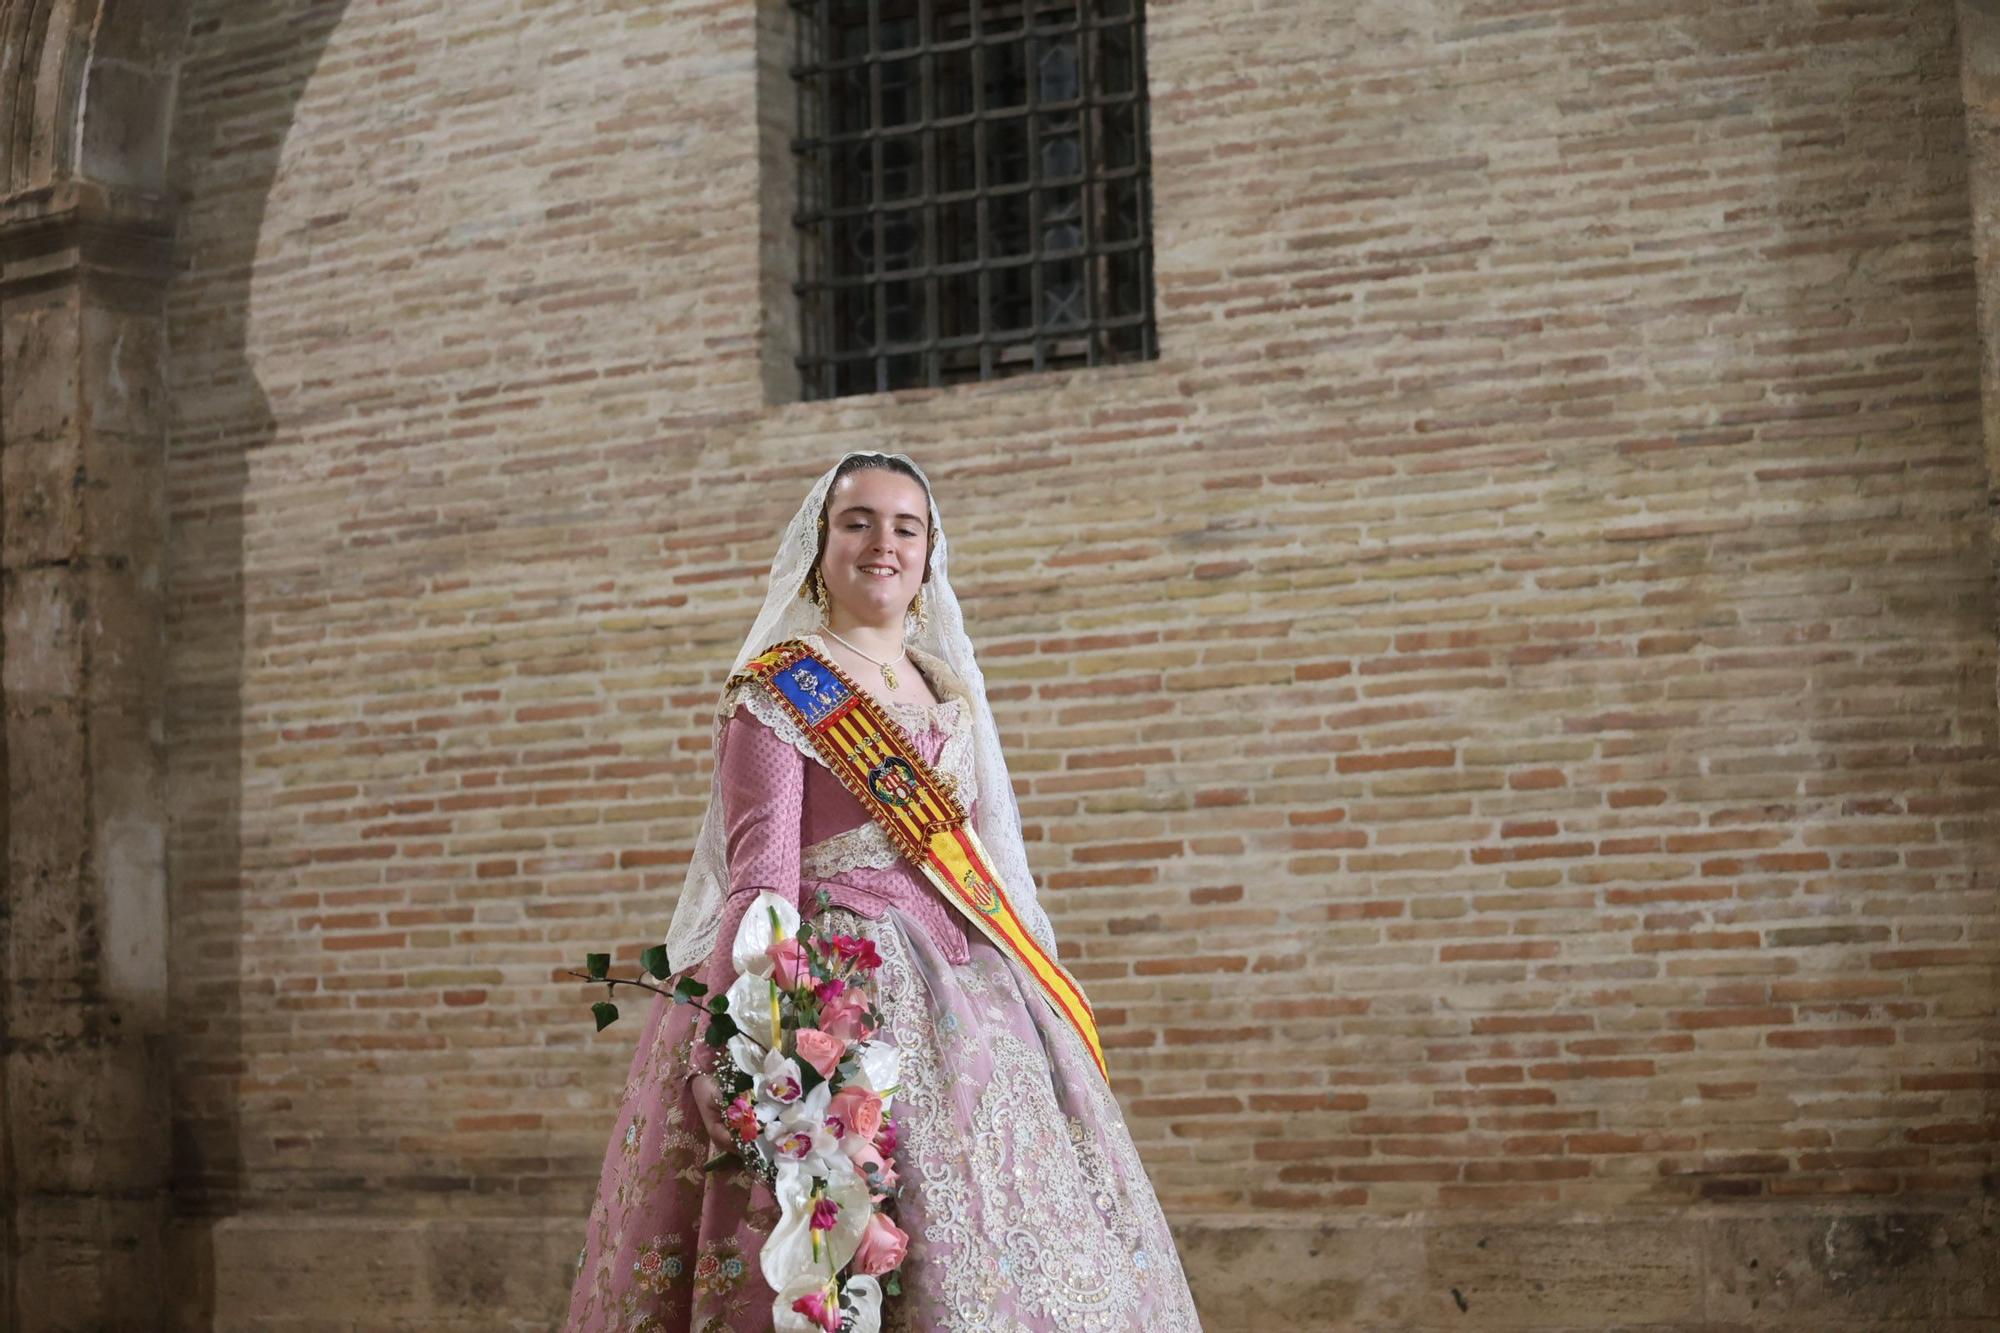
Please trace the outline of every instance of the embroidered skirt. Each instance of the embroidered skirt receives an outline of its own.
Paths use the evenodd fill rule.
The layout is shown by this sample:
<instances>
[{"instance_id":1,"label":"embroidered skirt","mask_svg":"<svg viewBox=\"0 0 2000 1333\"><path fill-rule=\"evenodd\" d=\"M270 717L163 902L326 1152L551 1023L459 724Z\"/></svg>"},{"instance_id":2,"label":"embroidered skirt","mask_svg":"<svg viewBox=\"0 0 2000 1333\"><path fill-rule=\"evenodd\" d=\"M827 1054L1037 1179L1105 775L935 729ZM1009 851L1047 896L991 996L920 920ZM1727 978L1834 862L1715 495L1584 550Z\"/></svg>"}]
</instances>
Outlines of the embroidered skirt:
<instances>
[{"instance_id":1,"label":"embroidered skirt","mask_svg":"<svg viewBox=\"0 0 2000 1333\"><path fill-rule=\"evenodd\" d=\"M902 1191L893 1215L912 1240L901 1272L902 1294L884 1301L884 1329L995 1333L1193 1333L1200 1328L1171 1235L1113 1098L1077 1034L1052 1013L1019 967L977 937L963 966L944 962L925 933L893 909L878 923L837 908L826 914L830 928L873 938L884 961L877 983L888 1035L903 1050L902 1083L893 1103ZM657 999L635 1054L582 1249L566 1327L572 1333L733 1333L770 1327L772 1295L758 1268L759 1247L779 1216L770 1192L736 1166L702 1173L712 1154L687 1079L697 1013Z\"/></svg>"}]
</instances>

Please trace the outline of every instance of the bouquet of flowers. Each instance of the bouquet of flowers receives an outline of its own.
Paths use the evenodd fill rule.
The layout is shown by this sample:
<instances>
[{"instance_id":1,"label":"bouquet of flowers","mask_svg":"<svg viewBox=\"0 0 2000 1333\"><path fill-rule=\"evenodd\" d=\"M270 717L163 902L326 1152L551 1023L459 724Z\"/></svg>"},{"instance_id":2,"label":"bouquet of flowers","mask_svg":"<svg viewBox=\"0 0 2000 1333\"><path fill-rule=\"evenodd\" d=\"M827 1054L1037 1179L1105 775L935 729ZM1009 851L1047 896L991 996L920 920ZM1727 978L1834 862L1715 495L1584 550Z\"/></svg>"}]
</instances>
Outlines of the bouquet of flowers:
<instances>
[{"instance_id":1,"label":"bouquet of flowers","mask_svg":"<svg viewBox=\"0 0 2000 1333\"><path fill-rule=\"evenodd\" d=\"M777 1297L772 1308L776 1333L879 1333L882 1298L899 1293L896 1274L909 1240L884 1211L897 1194L896 1127L890 1115L901 1060L895 1047L876 1035L882 1019L873 1002L873 976L882 963L871 940L819 931L782 898L765 893L748 909L732 944L732 963L739 975L720 997L689 975L678 979L672 996L709 1013L702 1039L718 1052L714 1076L737 1157L772 1188L782 1215L763 1246L760 1268ZM599 1029L617 1015L614 1007L599 1002ZM592 979L606 979L598 955L591 955Z\"/></svg>"}]
</instances>

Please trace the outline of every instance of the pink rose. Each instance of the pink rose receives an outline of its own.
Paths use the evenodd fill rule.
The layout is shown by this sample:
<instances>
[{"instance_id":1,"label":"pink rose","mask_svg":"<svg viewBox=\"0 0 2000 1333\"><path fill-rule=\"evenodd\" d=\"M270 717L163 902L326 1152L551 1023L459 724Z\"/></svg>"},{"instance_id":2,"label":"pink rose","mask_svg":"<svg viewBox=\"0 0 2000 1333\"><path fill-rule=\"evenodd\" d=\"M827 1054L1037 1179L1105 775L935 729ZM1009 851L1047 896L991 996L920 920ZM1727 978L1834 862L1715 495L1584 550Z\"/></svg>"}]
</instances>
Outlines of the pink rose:
<instances>
[{"instance_id":1,"label":"pink rose","mask_svg":"<svg viewBox=\"0 0 2000 1333\"><path fill-rule=\"evenodd\" d=\"M825 1078L831 1078L846 1048L846 1041L816 1028L801 1028L793 1032L796 1056L809 1064Z\"/></svg>"},{"instance_id":2,"label":"pink rose","mask_svg":"<svg viewBox=\"0 0 2000 1333\"><path fill-rule=\"evenodd\" d=\"M848 1133L865 1143L874 1139L881 1125L882 1103L879 1095L861 1088L849 1087L841 1090L831 1097L828 1107L828 1116L839 1115Z\"/></svg>"},{"instance_id":3,"label":"pink rose","mask_svg":"<svg viewBox=\"0 0 2000 1333\"><path fill-rule=\"evenodd\" d=\"M866 1018L866 1003L851 994L837 996L822 1006L819 1018L820 1028L848 1042L864 1040L873 1030Z\"/></svg>"},{"instance_id":4,"label":"pink rose","mask_svg":"<svg viewBox=\"0 0 2000 1333\"><path fill-rule=\"evenodd\" d=\"M872 1145L857 1137L851 1137L843 1141L842 1146L855 1169L869 1183L873 1200L879 1203L899 1182L899 1177L892 1163Z\"/></svg>"},{"instance_id":5,"label":"pink rose","mask_svg":"<svg viewBox=\"0 0 2000 1333\"><path fill-rule=\"evenodd\" d=\"M796 988L802 977L810 975L810 969L804 948L796 938L788 938L774 942L765 952L773 964L773 979L780 988L788 991Z\"/></svg>"},{"instance_id":6,"label":"pink rose","mask_svg":"<svg viewBox=\"0 0 2000 1333\"><path fill-rule=\"evenodd\" d=\"M879 1276L895 1269L902 1263L907 1250L908 1236L882 1213L878 1211L869 1218L853 1260L856 1270L864 1275Z\"/></svg>"}]
</instances>

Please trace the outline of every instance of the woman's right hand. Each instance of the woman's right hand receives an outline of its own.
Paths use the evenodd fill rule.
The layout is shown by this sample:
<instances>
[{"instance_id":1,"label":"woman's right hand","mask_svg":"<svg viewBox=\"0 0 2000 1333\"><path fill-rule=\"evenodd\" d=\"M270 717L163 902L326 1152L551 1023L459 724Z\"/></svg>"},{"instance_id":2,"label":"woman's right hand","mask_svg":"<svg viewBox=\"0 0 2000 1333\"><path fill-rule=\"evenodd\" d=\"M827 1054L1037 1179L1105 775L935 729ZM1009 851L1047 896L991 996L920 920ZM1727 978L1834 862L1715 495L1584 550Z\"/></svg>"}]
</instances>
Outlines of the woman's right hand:
<instances>
[{"instance_id":1,"label":"woman's right hand","mask_svg":"<svg viewBox=\"0 0 2000 1333\"><path fill-rule=\"evenodd\" d=\"M718 1104L719 1088L710 1075L698 1072L691 1080L691 1088L701 1120L713 1144L722 1151L734 1152L738 1142L724 1124Z\"/></svg>"}]
</instances>

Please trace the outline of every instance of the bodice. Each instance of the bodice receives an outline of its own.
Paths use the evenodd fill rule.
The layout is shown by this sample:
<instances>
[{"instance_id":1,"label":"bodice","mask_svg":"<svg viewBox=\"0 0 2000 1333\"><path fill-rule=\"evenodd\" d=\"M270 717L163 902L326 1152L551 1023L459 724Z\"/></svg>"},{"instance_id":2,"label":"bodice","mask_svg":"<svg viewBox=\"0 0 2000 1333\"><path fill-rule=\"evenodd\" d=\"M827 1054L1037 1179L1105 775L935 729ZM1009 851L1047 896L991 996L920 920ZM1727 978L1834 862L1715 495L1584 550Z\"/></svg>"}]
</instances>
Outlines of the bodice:
<instances>
[{"instance_id":1,"label":"bodice","mask_svg":"<svg viewBox=\"0 0 2000 1333\"><path fill-rule=\"evenodd\" d=\"M966 937L955 911L899 851L853 795L816 757L808 740L759 685L743 689L721 733L719 764L727 839L730 890L716 950L726 954L743 910L759 890L777 893L810 912L813 898L823 889L831 902L877 920L892 906L911 918L953 963L968 958ZM963 696L953 694L934 704L883 702L883 713L906 733L915 751L972 811L977 799L971 708ZM943 682L932 680L934 692L947 695Z\"/></svg>"}]
</instances>

